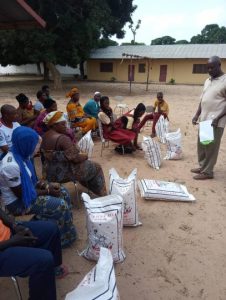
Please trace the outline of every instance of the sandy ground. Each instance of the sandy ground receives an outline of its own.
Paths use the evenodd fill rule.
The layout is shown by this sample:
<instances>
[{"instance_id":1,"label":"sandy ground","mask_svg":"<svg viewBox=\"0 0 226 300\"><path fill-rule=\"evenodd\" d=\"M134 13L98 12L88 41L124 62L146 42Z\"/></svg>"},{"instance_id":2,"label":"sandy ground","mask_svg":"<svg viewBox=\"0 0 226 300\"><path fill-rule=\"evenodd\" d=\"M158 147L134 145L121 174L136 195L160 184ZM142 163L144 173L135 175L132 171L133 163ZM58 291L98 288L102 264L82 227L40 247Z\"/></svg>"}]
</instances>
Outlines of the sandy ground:
<instances>
[{"instance_id":1,"label":"sandy ground","mask_svg":"<svg viewBox=\"0 0 226 300\"><path fill-rule=\"evenodd\" d=\"M189 190L197 199L196 203L182 203L158 201L146 201L138 195L139 215L143 225L136 228L124 228L123 232L125 252L127 256L124 262L115 266L118 288L122 300L160 300L207 299L211 300L226 299L225 271L226 267L226 202L224 194L226 190L225 181L226 143L223 137L214 179L202 182L192 180L191 168L197 166L196 150L197 128L191 125L191 119L198 105L201 86L186 86L178 85L170 86L150 85L147 93L143 84L133 85L131 96L127 84L79 82L66 81L62 92L52 92L52 97L57 100L59 107L64 110L67 102L64 95L70 87L76 85L81 91L81 101L82 105L97 90L110 97L112 106L115 107L116 102L114 97L120 95L124 97L124 101L132 109L139 101L151 106L157 91L162 90L170 106L170 122L171 130L181 129L183 136L183 144L184 158L179 161L164 161L159 171L150 168L144 158L143 151L138 151L131 155L121 156L114 152L114 144L110 143L110 148L104 150L103 157L100 157L100 140L95 140L93 160L101 163L108 185L108 172L111 167L115 168L122 177L126 177L134 168L138 168L138 179L145 178L167 180L185 184ZM64 263L69 266L70 274L65 279L57 281L58 299L64 299L66 293L74 289L88 271L94 266L94 262L87 261L77 254L85 248L86 241L85 212L82 208L74 211L74 220L79 234L79 238L72 247L63 251ZM0 78L0 103L10 103L17 105L15 95L20 92L24 92L34 100L35 93L43 83L40 79L30 80L22 77L18 80L13 82L9 77ZM17 299L10 279L0 278L0 299ZM27 280L21 278L20 283L24 295L27 295ZM150 134L150 127L145 127L140 137ZM73 185L67 184L73 196ZM166 149L162 146L163 154Z\"/></svg>"}]
</instances>

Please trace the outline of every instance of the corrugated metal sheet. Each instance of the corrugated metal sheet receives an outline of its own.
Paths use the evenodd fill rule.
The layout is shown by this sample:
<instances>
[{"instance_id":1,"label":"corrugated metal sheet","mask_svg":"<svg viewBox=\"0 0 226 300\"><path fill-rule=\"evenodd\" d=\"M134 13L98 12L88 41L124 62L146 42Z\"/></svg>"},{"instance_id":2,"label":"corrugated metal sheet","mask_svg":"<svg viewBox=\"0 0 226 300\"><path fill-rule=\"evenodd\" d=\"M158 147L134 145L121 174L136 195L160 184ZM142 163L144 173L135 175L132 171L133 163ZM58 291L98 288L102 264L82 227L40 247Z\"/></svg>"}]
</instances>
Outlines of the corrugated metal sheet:
<instances>
[{"instance_id":1,"label":"corrugated metal sheet","mask_svg":"<svg viewBox=\"0 0 226 300\"><path fill-rule=\"evenodd\" d=\"M226 44L187 44L183 45L164 45L142 46L112 46L105 48L96 49L91 52L90 59L121 59L123 53L142 56L147 57L154 59L171 59L208 58L215 55L219 56L221 58L226 58Z\"/></svg>"},{"instance_id":2,"label":"corrugated metal sheet","mask_svg":"<svg viewBox=\"0 0 226 300\"><path fill-rule=\"evenodd\" d=\"M46 25L46 22L23 0L0 0L0 29L21 29L37 27L43 27L43 29Z\"/></svg>"}]
</instances>

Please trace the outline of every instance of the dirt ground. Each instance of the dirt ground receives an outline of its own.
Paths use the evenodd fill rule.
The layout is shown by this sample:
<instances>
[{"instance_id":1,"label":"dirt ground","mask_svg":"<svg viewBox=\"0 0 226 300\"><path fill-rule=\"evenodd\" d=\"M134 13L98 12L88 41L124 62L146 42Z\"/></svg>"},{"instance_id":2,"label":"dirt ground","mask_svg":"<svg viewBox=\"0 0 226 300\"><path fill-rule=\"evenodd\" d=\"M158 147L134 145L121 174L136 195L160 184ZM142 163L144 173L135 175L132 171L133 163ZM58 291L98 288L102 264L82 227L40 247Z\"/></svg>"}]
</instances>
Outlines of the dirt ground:
<instances>
[{"instance_id":1,"label":"dirt ground","mask_svg":"<svg viewBox=\"0 0 226 300\"><path fill-rule=\"evenodd\" d=\"M51 92L52 97L57 100L60 109L65 110L66 101L65 94L72 86L77 86L81 92L81 103L84 104L92 95L96 91L109 96L113 109L116 104L115 96L124 96L124 102L131 108L135 107L137 103L142 102L147 105L152 105L157 91L163 91L164 95L170 106L170 127L172 131L180 128L183 134L183 146L184 158L179 161L163 161L161 168L157 171L148 166L142 151L122 156L114 152L115 145L111 143L110 148L105 149L101 159L100 154L100 141L96 138L94 150L93 160L101 163L108 185L108 172L111 167L115 168L122 177L126 177L134 168L138 168L138 178L158 179L182 183L186 185L188 189L198 200L194 203L184 203L157 201L147 201L141 198L138 190L138 202L140 221L144 224L136 228L124 228L123 233L126 258L124 262L115 266L118 289L122 300L174 300L193 299L226 300L226 201L225 196L226 186L225 182L226 178L225 166L226 160L226 141L223 137L214 179L202 182L193 180L190 168L197 166L196 146L197 134L197 128L191 124L191 119L197 108L202 87L198 86L167 85L150 85L147 93L143 84L134 84L130 96L128 84L83 82L66 81L62 92ZM69 266L70 273L66 278L57 281L58 299L64 299L67 292L73 290L95 263L82 258L79 254L85 247L86 242L85 212L83 208L74 210L74 221L79 234L79 238L72 247L63 251L64 263ZM43 82L37 78L20 78L13 81L8 77L1 77L0 82L0 104L9 103L16 105L15 95L20 92L26 93L34 102L35 94ZM15 293L11 281L7 278L0 278L0 299L16 299ZM21 278L20 283L24 295L27 295L27 280ZM146 127L139 137L150 134L150 127ZM73 186L69 183L68 186L74 198ZM164 155L165 148L161 146Z\"/></svg>"}]
</instances>

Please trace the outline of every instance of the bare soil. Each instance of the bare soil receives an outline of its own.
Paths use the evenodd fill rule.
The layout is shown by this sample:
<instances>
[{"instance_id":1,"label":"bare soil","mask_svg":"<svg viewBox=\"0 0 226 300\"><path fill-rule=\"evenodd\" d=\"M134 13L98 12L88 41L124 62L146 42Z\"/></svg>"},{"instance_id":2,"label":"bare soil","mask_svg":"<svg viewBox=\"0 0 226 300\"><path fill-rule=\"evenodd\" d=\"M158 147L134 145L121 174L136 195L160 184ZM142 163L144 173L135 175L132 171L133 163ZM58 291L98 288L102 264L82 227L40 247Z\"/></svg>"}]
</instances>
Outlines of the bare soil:
<instances>
[{"instance_id":1,"label":"bare soil","mask_svg":"<svg viewBox=\"0 0 226 300\"><path fill-rule=\"evenodd\" d=\"M60 109L64 111L67 100L64 95L72 86L77 86L81 92L81 103L83 104L97 91L109 96L113 109L116 104L115 96L124 96L124 101L132 110L140 101L147 105L152 105L157 91L163 91L164 95L170 106L170 129L173 131L180 127L183 134L183 146L184 158L179 161L163 161L161 168L157 171L148 166L142 151L121 156L114 151L115 144L111 143L109 148L104 150L102 158L100 156L101 141L96 138L93 159L101 164L108 184L108 172L111 167L115 168L122 177L126 177L134 168L138 168L138 179L144 178L166 180L185 184L189 190L198 200L194 203L186 203L155 201L147 201L138 196L139 217L143 225L136 228L124 228L123 232L126 260L122 263L115 266L118 288L122 300L170 300L197 299L220 300L226 299L226 202L225 195L226 187L225 183L226 177L225 167L226 159L226 142L223 136L214 179L202 182L193 180L190 169L197 166L196 144L197 138L197 128L191 124L191 119L197 108L202 87L198 86L168 85L149 85L149 92L145 91L145 85L139 84L134 84L130 95L128 84L64 81L63 91L57 92L52 90L51 95L57 102ZM95 263L87 260L78 255L86 247L85 209L74 210L74 221L78 231L79 238L72 247L63 251L64 263L69 266L70 273L66 278L57 281L57 287L58 299L64 299L66 293L73 290ZM0 104L9 103L17 106L15 97L18 92L25 92L34 102L36 92L43 83L39 78L20 78L0 77ZM17 299L11 282L8 278L0 278L0 299ZM20 279L20 285L26 299L28 290L26 279ZM140 136L150 134L151 127L145 127ZM70 182L67 186L74 198L73 186ZM40 173L40 164L36 162ZM165 147L161 146L164 155Z\"/></svg>"}]
</instances>

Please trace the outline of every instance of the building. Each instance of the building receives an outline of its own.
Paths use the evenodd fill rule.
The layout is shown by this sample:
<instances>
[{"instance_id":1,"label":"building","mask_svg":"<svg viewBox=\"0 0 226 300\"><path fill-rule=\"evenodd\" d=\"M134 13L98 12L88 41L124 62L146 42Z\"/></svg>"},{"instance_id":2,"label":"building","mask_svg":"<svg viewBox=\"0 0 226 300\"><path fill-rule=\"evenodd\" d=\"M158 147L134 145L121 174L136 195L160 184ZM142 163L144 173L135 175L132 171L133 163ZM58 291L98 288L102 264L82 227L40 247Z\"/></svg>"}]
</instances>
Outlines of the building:
<instances>
[{"instance_id":1,"label":"building","mask_svg":"<svg viewBox=\"0 0 226 300\"><path fill-rule=\"evenodd\" d=\"M105 48L97 49L91 52L90 58L87 61L87 76L89 80L108 81L117 81L126 82L131 81L143 83L145 82L162 83L191 84L203 84L203 83L207 76L206 62L209 57L216 55L222 58L222 69L226 71L226 44L185 44L183 45L164 45L142 46L137 45L133 46L112 46Z\"/></svg>"},{"instance_id":2,"label":"building","mask_svg":"<svg viewBox=\"0 0 226 300\"><path fill-rule=\"evenodd\" d=\"M40 74L38 68L37 70L37 65L33 64L29 64L17 66L13 65L8 65L5 67L4 67L0 65L0 76L10 75L43 75L44 70L43 69L43 65L42 63L40 64L41 70L41 74ZM80 71L79 68L73 68L68 66L64 66L56 65L57 70L59 71L62 77L73 77L77 75L78 76L80 75Z\"/></svg>"}]
</instances>

